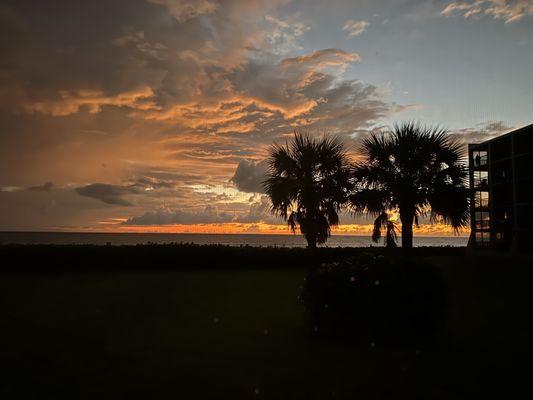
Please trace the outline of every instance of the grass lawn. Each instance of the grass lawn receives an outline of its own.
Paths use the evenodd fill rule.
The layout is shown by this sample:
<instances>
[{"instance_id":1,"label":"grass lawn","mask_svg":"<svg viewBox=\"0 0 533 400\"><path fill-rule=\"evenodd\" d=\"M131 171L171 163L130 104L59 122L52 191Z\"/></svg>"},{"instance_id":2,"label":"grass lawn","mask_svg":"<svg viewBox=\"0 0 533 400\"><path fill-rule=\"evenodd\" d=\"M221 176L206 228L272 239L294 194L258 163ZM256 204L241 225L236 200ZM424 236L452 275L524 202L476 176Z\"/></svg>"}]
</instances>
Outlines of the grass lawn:
<instances>
[{"instance_id":1,"label":"grass lawn","mask_svg":"<svg viewBox=\"0 0 533 400\"><path fill-rule=\"evenodd\" d=\"M469 398L498 393L508 395L525 387L533 355L531 313L533 304L531 260L513 260L503 257L454 256L438 256L435 261L444 268L450 299L447 329L432 346L420 349L389 349L367 343L341 344L321 342L306 328L303 309L296 301L305 275L305 269L284 269L165 271L121 270L46 274L27 273L3 275L0 279L1 316L0 320L1 346L0 362L3 367L0 395L3 399L36 398L116 398L137 397L187 399L286 399Z\"/></svg>"}]
</instances>

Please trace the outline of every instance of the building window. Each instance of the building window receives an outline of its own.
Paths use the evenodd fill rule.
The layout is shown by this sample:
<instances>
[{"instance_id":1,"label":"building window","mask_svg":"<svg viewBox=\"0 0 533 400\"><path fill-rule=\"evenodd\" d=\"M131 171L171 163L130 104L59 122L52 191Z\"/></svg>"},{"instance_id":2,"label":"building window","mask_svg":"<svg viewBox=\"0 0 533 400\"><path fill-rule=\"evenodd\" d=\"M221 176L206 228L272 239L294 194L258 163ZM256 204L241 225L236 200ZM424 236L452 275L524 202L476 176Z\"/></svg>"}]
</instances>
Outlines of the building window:
<instances>
[{"instance_id":1,"label":"building window","mask_svg":"<svg viewBox=\"0 0 533 400\"><path fill-rule=\"evenodd\" d=\"M475 212L475 228L478 229L489 229L490 227L490 217L489 212Z\"/></svg>"},{"instance_id":2,"label":"building window","mask_svg":"<svg viewBox=\"0 0 533 400\"><path fill-rule=\"evenodd\" d=\"M473 157L474 167L479 167L487 165L487 151L474 151L472 154Z\"/></svg>"},{"instance_id":3,"label":"building window","mask_svg":"<svg viewBox=\"0 0 533 400\"><path fill-rule=\"evenodd\" d=\"M474 187L477 188L483 188L487 187L488 183L488 171L474 171Z\"/></svg>"},{"instance_id":4,"label":"building window","mask_svg":"<svg viewBox=\"0 0 533 400\"><path fill-rule=\"evenodd\" d=\"M476 231L475 234L475 240L477 245L482 246L488 245L490 241L490 233L487 231Z\"/></svg>"},{"instance_id":5,"label":"building window","mask_svg":"<svg viewBox=\"0 0 533 400\"><path fill-rule=\"evenodd\" d=\"M476 191L475 194L475 208L485 208L489 206L489 193L486 191Z\"/></svg>"}]
</instances>

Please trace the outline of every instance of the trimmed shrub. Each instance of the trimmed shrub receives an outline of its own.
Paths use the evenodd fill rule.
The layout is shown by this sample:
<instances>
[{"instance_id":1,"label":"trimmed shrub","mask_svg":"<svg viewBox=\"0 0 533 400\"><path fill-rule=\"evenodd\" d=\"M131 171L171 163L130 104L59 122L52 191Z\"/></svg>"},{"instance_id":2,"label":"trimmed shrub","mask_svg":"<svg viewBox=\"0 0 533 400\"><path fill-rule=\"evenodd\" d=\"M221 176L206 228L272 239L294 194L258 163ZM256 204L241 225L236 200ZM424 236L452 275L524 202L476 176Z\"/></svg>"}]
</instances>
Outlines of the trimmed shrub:
<instances>
[{"instance_id":1,"label":"trimmed shrub","mask_svg":"<svg viewBox=\"0 0 533 400\"><path fill-rule=\"evenodd\" d=\"M323 337L356 341L367 341L390 345L419 345L431 340L442 327L445 316L446 292L440 272L432 264L408 258L404 259L364 253L356 257L348 258L342 261L323 264L316 270L309 273L301 297L309 315L310 322L313 330Z\"/></svg>"}]
</instances>

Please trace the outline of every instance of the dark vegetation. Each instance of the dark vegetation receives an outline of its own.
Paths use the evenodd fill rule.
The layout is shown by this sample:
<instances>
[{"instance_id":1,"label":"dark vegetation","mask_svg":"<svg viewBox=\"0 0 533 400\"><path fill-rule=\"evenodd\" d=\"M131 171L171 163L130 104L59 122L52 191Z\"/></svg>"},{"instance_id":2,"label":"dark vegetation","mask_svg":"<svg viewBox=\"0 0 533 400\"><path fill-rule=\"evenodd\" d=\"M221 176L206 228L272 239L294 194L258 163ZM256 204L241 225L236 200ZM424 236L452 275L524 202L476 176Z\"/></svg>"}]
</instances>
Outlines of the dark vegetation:
<instances>
[{"instance_id":1,"label":"dark vegetation","mask_svg":"<svg viewBox=\"0 0 533 400\"><path fill-rule=\"evenodd\" d=\"M300 269L307 268L311 256L306 248L301 248L206 245L177 243L173 244L148 244L132 246L64 245L0 245L1 271L20 273L25 271L43 273L89 271L99 270L108 271L124 269L160 270L237 269L256 269L260 268L273 269ZM336 261L358 254L360 250L356 248L320 248L315 255L319 263ZM451 247L429 248L414 248L414 253L419 255L456 254L463 254L464 249ZM383 254L396 254L377 247L366 249L368 253Z\"/></svg>"},{"instance_id":2,"label":"dark vegetation","mask_svg":"<svg viewBox=\"0 0 533 400\"><path fill-rule=\"evenodd\" d=\"M303 306L297 298L306 282L306 249L247 248L183 245L151 245L141 246L0 246L3 272L0 281L0 363L4 368L0 390L1 398L157 398L238 399L242 398L295 399L359 398L466 399L492 396L529 398L533 394L529 384L530 357L533 353L531 308L533 303L531 258L510 257L499 254L473 254L459 248L415 248L409 256L421 269L431 263L444 281L447 298L444 325L429 340L415 346L392 343L356 333L347 340L328 340L309 328ZM397 250L381 248L353 249L319 249L318 256L325 262L339 262L354 257L345 264L363 281L371 283L381 269L367 274L359 269L365 258L397 257ZM400 295L393 289L385 298L389 301L376 305L378 313L402 308L395 303Z\"/></svg>"},{"instance_id":3,"label":"dark vegetation","mask_svg":"<svg viewBox=\"0 0 533 400\"><path fill-rule=\"evenodd\" d=\"M361 341L390 346L420 346L433 340L443 327L446 308L446 291L444 281L439 270L429 262L410 257L387 257L381 254L363 252L358 255L340 261L325 263L307 276L302 299L308 311L312 328L321 336L330 340Z\"/></svg>"}]
</instances>

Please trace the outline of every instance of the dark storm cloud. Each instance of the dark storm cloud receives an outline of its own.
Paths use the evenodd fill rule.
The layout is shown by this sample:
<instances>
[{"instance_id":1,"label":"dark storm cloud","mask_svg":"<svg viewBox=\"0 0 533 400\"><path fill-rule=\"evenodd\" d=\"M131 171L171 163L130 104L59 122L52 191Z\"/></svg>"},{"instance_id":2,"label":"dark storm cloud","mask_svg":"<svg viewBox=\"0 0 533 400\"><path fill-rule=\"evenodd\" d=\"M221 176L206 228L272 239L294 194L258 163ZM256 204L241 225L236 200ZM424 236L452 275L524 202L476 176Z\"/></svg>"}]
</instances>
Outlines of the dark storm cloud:
<instances>
[{"instance_id":1,"label":"dark storm cloud","mask_svg":"<svg viewBox=\"0 0 533 400\"><path fill-rule=\"evenodd\" d=\"M0 218L2 229L7 230L20 230L51 229L60 226L74 228L79 228L86 225L88 221L98 220L116 216L116 210L100 202L96 202L88 198L80 196L73 190L69 188L52 188L49 192L21 190L11 191L0 190Z\"/></svg>"},{"instance_id":2,"label":"dark storm cloud","mask_svg":"<svg viewBox=\"0 0 533 400\"><path fill-rule=\"evenodd\" d=\"M251 204L247 213L239 215L235 218L234 222L245 223L258 223L260 222L270 224L276 224L283 223L282 219L275 216L271 213L271 206L270 199L266 196L261 196L259 199Z\"/></svg>"},{"instance_id":3,"label":"dark storm cloud","mask_svg":"<svg viewBox=\"0 0 533 400\"><path fill-rule=\"evenodd\" d=\"M122 186L100 183L95 183L74 189L79 195L96 199L101 201L107 204L127 206L131 206L133 204L124 198L125 195L132 194L138 194L141 192L136 187L130 186Z\"/></svg>"},{"instance_id":4,"label":"dark storm cloud","mask_svg":"<svg viewBox=\"0 0 533 400\"><path fill-rule=\"evenodd\" d=\"M99 183L89 184L85 186L74 189L79 195L99 200L107 204L127 206L131 206L134 204L127 198L131 195L140 195L144 197L170 197L183 198L186 191L178 186L183 178L181 175L174 176L166 174L167 179L160 179L150 175L138 176L131 178L126 184L122 185Z\"/></svg>"},{"instance_id":5,"label":"dark storm cloud","mask_svg":"<svg viewBox=\"0 0 533 400\"><path fill-rule=\"evenodd\" d=\"M266 178L267 168L268 166L267 161L253 161L241 160L239 163L231 180L239 191L251 193L264 193L263 183Z\"/></svg>"},{"instance_id":6,"label":"dark storm cloud","mask_svg":"<svg viewBox=\"0 0 533 400\"><path fill-rule=\"evenodd\" d=\"M34 186L30 187L27 189L28 191L39 192L49 192L51 191L53 187L53 183L51 182L47 182L42 185L38 186Z\"/></svg>"},{"instance_id":7,"label":"dark storm cloud","mask_svg":"<svg viewBox=\"0 0 533 400\"><path fill-rule=\"evenodd\" d=\"M66 101L69 96L72 101L86 96L90 93L110 98L122 92L130 92L144 85L153 73L149 67L143 69L139 68L139 60L129 56L113 45L112 39L123 35L124 27L150 21L160 15L161 11L141 0L121 0L110 2L83 2L63 0L50 2L36 1L17 2L7 0L2 6L21 21L16 27L0 28L2 37L8 35L10 40L2 40L3 61L0 67L0 72L7 85L3 89L14 102L14 106L28 109L52 101Z\"/></svg>"},{"instance_id":8,"label":"dark storm cloud","mask_svg":"<svg viewBox=\"0 0 533 400\"><path fill-rule=\"evenodd\" d=\"M214 206L207 206L203 211L191 211L178 209L176 210L159 210L147 212L137 217L133 217L124 222L124 225L159 225L182 224L198 224L221 223L231 222L233 218L232 214L225 212L219 212Z\"/></svg>"},{"instance_id":9,"label":"dark storm cloud","mask_svg":"<svg viewBox=\"0 0 533 400\"><path fill-rule=\"evenodd\" d=\"M146 212L140 216L129 218L123 225L160 225L183 224L195 224L234 223L257 223L278 224L282 221L270 213L270 202L267 196L261 196L246 207L239 207L245 205L239 204L230 205L234 210L226 210L221 206L219 207L210 205L201 210L167 209L160 209Z\"/></svg>"}]
</instances>

